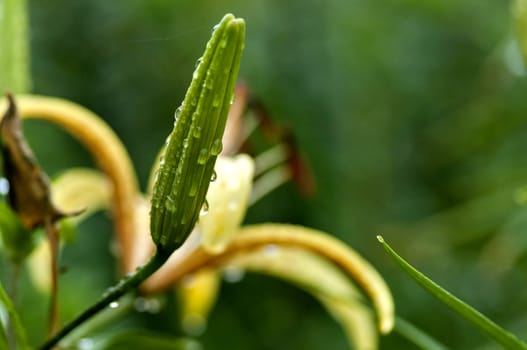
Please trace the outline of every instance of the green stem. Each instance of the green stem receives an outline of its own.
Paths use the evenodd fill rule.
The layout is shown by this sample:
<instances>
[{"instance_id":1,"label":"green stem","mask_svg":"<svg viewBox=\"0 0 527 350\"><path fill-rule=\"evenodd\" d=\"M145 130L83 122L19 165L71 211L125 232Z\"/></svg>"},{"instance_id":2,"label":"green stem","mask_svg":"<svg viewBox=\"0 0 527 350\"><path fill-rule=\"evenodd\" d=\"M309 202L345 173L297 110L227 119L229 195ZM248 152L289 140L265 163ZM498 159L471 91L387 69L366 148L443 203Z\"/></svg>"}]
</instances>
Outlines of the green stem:
<instances>
[{"instance_id":1,"label":"green stem","mask_svg":"<svg viewBox=\"0 0 527 350\"><path fill-rule=\"evenodd\" d=\"M72 331L86 321L108 306L112 302L134 289L138 286L162 266L170 256L169 252L157 250L153 257L144 265L140 267L132 274L130 274L122 278L117 285L108 289L101 299L68 324L53 337L38 349L43 350L50 350L62 339Z\"/></svg>"}]
</instances>

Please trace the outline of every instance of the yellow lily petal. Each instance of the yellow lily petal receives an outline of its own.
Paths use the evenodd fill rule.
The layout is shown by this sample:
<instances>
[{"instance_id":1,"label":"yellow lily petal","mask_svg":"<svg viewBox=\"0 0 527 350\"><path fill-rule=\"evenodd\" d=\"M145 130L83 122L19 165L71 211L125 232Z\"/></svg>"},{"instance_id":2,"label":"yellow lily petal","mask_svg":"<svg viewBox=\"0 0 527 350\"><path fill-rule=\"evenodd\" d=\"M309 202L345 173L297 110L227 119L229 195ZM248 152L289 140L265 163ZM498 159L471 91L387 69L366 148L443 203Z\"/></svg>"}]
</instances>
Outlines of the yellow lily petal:
<instances>
[{"instance_id":1,"label":"yellow lily petal","mask_svg":"<svg viewBox=\"0 0 527 350\"><path fill-rule=\"evenodd\" d=\"M354 349L361 350L373 350L378 348L378 337L373 314L369 308L357 300L343 301L325 298L321 296L317 297L326 308L341 325L345 332L350 343Z\"/></svg>"},{"instance_id":2,"label":"yellow lily petal","mask_svg":"<svg viewBox=\"0 0 527 350\"><path fill-rule=\"evenodd\" d=\"M178 286L178 293L181 305L181 317L183 330L190 335L196 336L202 334L206 327L207 319L209 313L216 301L219 288L219 277L216 271L211 269L203 269L196 273L185 277Z\"/></svg>"},{"instance_id":3,"label":"yellow lily petal","mask_svg":"<svg viewBox=\"0 0 527 350\"><path fill-rule=\"evenodd\" d=\"M361 297L361 293L352 284L348 276L341 271L332 263L309 251L294 247L284 247L270 244L259 249L234 255L233 257L222 262L226 267L235 267L244 270L254 271L271 275L285 279L299 286L313 294L325 296L332 299L343 300L356 299Z\"/></svg>"},{"instance_id":4,"label":"yellow lily petal","mask_svg":"<svg viewBox=\"0 0 527 350\"><path fill-rule=\"evenodd\" d=\"M97 210L109 207L111 186L107 177L100 172L95 170L82 168L75 168L64 172L53 181L52 186L52 195L53 201L63 212L72 212L83 211L81 215L72 217L71 220L78 221Z\"/></svg>"},{"instance_id":5,"label":"yellow lily petal","mask_svg":"<svg viewBox=\"0 0 527 350\"><path fill-rule=\"evenodd\" d=\"M104 208L108 206L110 199L110 184L107 178L101 173L95 170L80 168L76 168L64 172L52 182L52 190L53 202L59 208L65 212L74 212L84 210L80 215L69 218L70 221L81 221L98 209ZM43 240L27 259L29 275L35 286L42 292L49 293L51 286L51 276L49 273L49 266L51 257L49 244L49 240Z\"/></svg>"},{"instance_id":6,"label":"yellow lily petal","mask_svg":"<svg viewBox=\"0 0 527 350\"><path fill-rule=\"evenodd\" d=\"M392 297L388 287L377 271L355 251L340 241L320 231L299 226L280 224L262 224L242 228L240 234L231 244L232 249L247 248L264 240L280 245L289 246L298 246L312 251L332 261L339 266L352 277L355 282L360 286L371 299L378 316L379 324L379 329L384 335L392 330L394 323L394 306Z\"/></svg>"},{"instance_id":7,"label":"yellow lily petal","mask_svg":"<svg viewBox=\"0 0 527 350\"><path fill-rule=\"evenodd\" d=\"M233 266L242 270L248 270L272 275L289 281L301 287L310 293L321 302L330 313L343 327L353 349L368 349L372 350L377 348L378 338L375 324L375 320L371 311L362 301L362 296L348 277L335 265L313 253L296 248L287 248L270 245L249 253L238 255L224 263L228 266Z\"/></svg>"},{"instance_id":8,"label":"yellow lily petal","mask_svg":"<svg viewBox=\"0 0 527 350\"><path fill-rule=\"evenodd\" d=\"M248 155L242 154L234 157L228 157L222 156L217 159L215 166L216 179L210 185L206 196L208 204L208 212L200 218L199 224L202 230L202 242L204 249L212 253L218 253L224 250L236 231L238 229L245 214L250 193L254 171L254 161Z\"/></svg>"},{"instance_id":9,"label":"yellow lily petal","mask_svg":"<svg viewBox=\"0 0 527 350\"><path fill-rule=\"evenodd\" d=\"M234 255L271 245L290 247L298 247L312 252L336 264L358 284L372 301L378 320L378 326L381 333L386 334L393 330L394 320L394 304L389 288L376 270L355 251L340 241L320 231L298 226L283 224L259 224L242 228L233 238L224 251L218 254L211 254L201 247L195 250L183 260L176 264L167 265L151 277L144 286L144 291L161 290L169 287L176 281L205 267L220 266Z\"/></svg>"},{"instance_id":10,"label":"yellow lily petal","mask_svg":"<svg viewBox=\"0 0 527 350\"><path fill-rule=\"evenodd\" d=\"M28 272L31 279L36 288L43 293L49 294L51 290L51 274L49 273L49 269L51 258L51 250L49 244L49 240L43 240L32 252L27 259Z\"/></svg>"}]
</instances>

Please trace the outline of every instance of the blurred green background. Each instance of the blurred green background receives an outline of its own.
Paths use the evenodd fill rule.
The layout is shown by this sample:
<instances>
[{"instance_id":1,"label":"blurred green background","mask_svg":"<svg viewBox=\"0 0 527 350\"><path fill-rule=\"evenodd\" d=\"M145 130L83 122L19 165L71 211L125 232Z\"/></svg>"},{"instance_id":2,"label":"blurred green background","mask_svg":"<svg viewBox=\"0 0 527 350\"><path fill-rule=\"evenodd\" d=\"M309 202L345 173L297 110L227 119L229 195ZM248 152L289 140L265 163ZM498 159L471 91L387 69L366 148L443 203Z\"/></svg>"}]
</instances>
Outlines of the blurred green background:
<instances>
[{"instance_id":1,"label":"blurred green background","mask_svg":"<svg viewBox=\"0 0 527 350\"><path fill-rule=\"evenodd\" d=\"M524 251L527 246L527 213L515 200L518 189L527 183L527 108L525 67L515 42L510 1L496 0L333 0L175 1L163 0L93 1L30 0L30 13L33 92L71 99L99 113L118 133L131 154L143 188L157 150L169 132L175 108L182 100L196 62L215 23L228 11L247 20L247 41L240 76L269 111L274 120L292 130L316 180L316 194L306 199L292 184L280 188L250 209L246 222L280 221L296 223L325 230L355 247L381 271L393 290L398 313L453 349L494 348L478 332L415 285L389 259L374 237L380 232L403 256L439 283L521 337L527 338L527 300ZM342 330L311 297L289 285L267 277L248 275L238 284L224 284L206 332L199 338L206 349L318 349L348 349ZM61 295L65 315L73 315L114 281L109 218L101 214L80 229L75 241L64 250L63 263L67 268ZM45 169L52 175L73 165L92 165L91 160L73 140L46 123L26 122L27 135ZM154 317L138 316L122 321L181 334L178 324L163 321L174 308L171 296L165 312ZM24 316L36 329L46 316L35 308L34 295L27 291ZM413 345L395 334L382 339L382 349L414 349Z\"/></svg>"}]
</instances>

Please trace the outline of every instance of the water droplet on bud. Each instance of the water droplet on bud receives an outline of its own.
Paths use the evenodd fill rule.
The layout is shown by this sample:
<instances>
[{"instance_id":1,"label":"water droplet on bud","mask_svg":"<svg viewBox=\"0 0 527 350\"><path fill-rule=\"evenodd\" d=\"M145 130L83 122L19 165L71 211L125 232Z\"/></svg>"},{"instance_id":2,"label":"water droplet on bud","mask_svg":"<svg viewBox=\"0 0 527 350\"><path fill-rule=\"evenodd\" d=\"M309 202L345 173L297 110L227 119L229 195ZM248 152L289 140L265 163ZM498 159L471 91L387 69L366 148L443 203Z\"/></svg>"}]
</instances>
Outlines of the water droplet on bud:
<instances>
[{"instance_id":1,"label":"water droplet on bud","mask_svg":"<svg viewBox=\"0 0 527 350\"><path fill-rule=\"evenodd\" d=\"M209 205L207 200L205 200L202 207L200 212L200 216L203 216L207 214L209 210Z\"/></svg>"},{"instance_id":2,"label":"water droplet on bud","mask_svg":"<svg viewBox=\"0 0 527 350\"><path fill-rule=\"evenodd\" d=\"M229 266L224 269L224 274L223 276L225 281L229 283L235 283L240 282L243 278L245 274L244 270L238 267L234 266Z\"/></svg>"},{"instance_id":3,"label":"water droplet on bud","mask_svg":"<svg viewBox=\"0 0 527 350\"><path fill-rule=\"evenodd\" d=\"M199 153L198 158L197 160L198 164L202 165L206 163L209 157L209 153L207 149L203 148L205 149L201 149Z\"/></svg>"},{"instance_id":4,"label":"water droplet on bud","mask_svg":"<svg viewBox=\"0 0 527 350\"><path fill-rule=\"evenodd\" d=\"M220 106L221 99L220 98L218 95L215 95L212 103L212 107L216 108Z\"/></svg>"},{"instance_id":5,"label":"water droplet on bud","mask_svg":"<svg viewBox=\"0 0 527 350\"><path fill-rule=\"evenodd\" d=\"M165 202L165 208L169 211L173 212L176 211L177 208L175 200L169 195L166 199Z\"/></svg>"},{"instance_id":6,"label":"water droplet on bud","mask_svg":"<svg viewBox=\"0 0 527 350\"><path fill-rule=\"evenodd\" d=\"M77 343L77 348L80 350L88 350L92 349L94 345L94 341L92 339L88 338L81 338Z\"/></svg>"},{"instance_id":7,"label":"water droplet on bud","mask_svg":"<svg viewBox=\"0 0 527 350\"><path fill-rule=\"evenodd\" d=\"M216 156L220 153L221 153L222 149L222 143L220 139L215 139L213 143L210 151L211 155Z\"/></svg>"},{"instance_id":8,"label":"water droplet on bud","mask_svg":"<svg viewBox=\"0 0 527 350\"><path fill-rule=\"evenodd\" d=\"M195 69L199 69L198 68L202 62L203 58L201 57L199 58L198 58L195 64Z\"/></svg>"},{"instance_id":9,"label":"water droplet on bud","mask_svg":"<svg viewBox=\"0 0 527 350\"><path fill-rule=\"evenodd\" d=\"M201 134L201 128L200 126L196 126L193 131L193 134L194 138L200 138Z\"/></svg>"}]
</instances>

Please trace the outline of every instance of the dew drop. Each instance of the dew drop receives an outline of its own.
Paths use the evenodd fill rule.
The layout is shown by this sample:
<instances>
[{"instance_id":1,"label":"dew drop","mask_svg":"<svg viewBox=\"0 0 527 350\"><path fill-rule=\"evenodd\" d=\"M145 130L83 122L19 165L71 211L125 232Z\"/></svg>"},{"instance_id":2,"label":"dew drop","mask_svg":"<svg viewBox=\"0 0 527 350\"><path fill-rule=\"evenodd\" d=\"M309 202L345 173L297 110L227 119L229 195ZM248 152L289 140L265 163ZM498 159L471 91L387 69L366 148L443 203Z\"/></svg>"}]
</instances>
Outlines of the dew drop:
<instances>
[{"instance_id":1,"label":"dew drop","mask_svg":"<svg viewBox=\"0 0 527 350\"><path fill-rule=\"evenodd\" d=\"M0 195L6 195L9 193L9 189L10 189L9 183L7 179L3 177L1 177L0 180Z\"/></svg>"},{"instance_id":2,"label":"dew drop","mask_svg":"<svg viewBox=\"0 0 527 350\"><path fill-rule=\"evenodd\" d=\"M223 276L225 281L229 283L235 283L240 282L243 278L245 274L244 270L238 267L234 266L229 266L224 269L224 274Z\"/></svg>"},{"instance_id":3,"label":"dew drop","mask_svg":"<svg viewBox=\"0 0 527 350\"><path fill-rule=\"evenodd\" d=\"M136 311L141 313L145 312L153 314L158 313L160 312L161 308L161 303L159 299L157 298L151 298L139 297L134 300L134 307Z\"/></svg>"},{"instance_id":4,"label":"dew drop","mask_svg":"<svg viewBox=\"0 0 527 350\"><path fill-rule=\"evenodd\" d=\"M218 95L215 95L212 103L212 107L216 108L220 106L221 99L220 98Z\"/></svg>"},{"instance_id":5,"label":"dew drop","mask_svg":"<svg viewBox=\"0 0 527 350\"><path fill-rule=\"evenodd\" d=\"M198 163L198 164L202 165L206 163L209 157L209 154L207 149L204 148L200 150L197 161Z\"/></svg>"},{"instance_id":6,"label":"dew drop","mask_svg":"<svg viewBox=\"0 0 527 350\"><path fill-rule=\"evenodd\" d=\"M116 301L112 302L109 304L110 309L111 308L114 309L119 307L119 303Z\"/></svg>"},{"instance_id":7,"label":"dew drop","mask_svg":"<svg viewBox=\"0 0 527 350\"><path fill-rule=\"evenodd\" d=\"M216 156L220 153L221 153L223 145L222 147L222 144L221 139L215 139L213 143L210 151L211 155Z\"/></svg>"},{"instance_id":8,"label":"dew drop","mask_svg":"<svg viewBox=\"0 0 527 350\"><path fill-rule=\"evenodd\" d=\"M213 170L210 180L210 182L213 182L217 180L217 174L215 170Z\"/></svg>"},{"instance_id":9,"label":"dew drop","mask_svg":"<svg viewBox=\"0 0 527 350\"><path fill-rule=\"evenodd\" d=\"M93 348L94 346L94 342L92 339L88 338L83 338L77 341L77 348L80 350L89 350Z\"/></svg>"},{"instance_id":10,"label":"dew drop","mask_svg":"<svg viewBox=\"0 0 527 350\"><path fill-rule=\"evenodd\" d=\"M214 79L211 77L210 77L206 79L204 83L204 87L210 90L212 90L212 89L214 85Z\"/></svg>"},{"instance_id":11,"label":"dew drop","mask_svg":"<svg viewBox=\"0 0 527 350\"><path fill-rule=\"evenodd\" d=\"M209 210L209 205L207 200L205 200L200 211L200 216L203 216L207 214Z\"/></svg>"},{"instance_id":12,"label":"dew drop","mask_svg":"<svg viewBox=\"0 0 527 350\"><path fill-rule=\"evenodd\" d=\"M191 187L189 191L189 197L193 197L196 196L198 188L198 181L193 181L191 185Z\"/></svg>"},{"instance_id":13,"label":"dew drop","mask_svg":"<svg viewBox=\"0 0 527 350\"><path fill-rule=\"evenodd\" d=\"M269 244L265 246L264 245L263 252L266 257L275 257L277 256L279 252L279 248L277 245L273 244Z\"/></svg>"},{"instance_id":14,"label":"dew drop","mask_svg":"<svg viewBox=\"0 0 527 350\"><path fill-rule=\"evenodd\" d=\"M147 312L148 310L148 301L147 299L142 297L139 297L134 300L134 307L136 311L141 313L143 312Z\"/></svg>"},{"instance_id":15,"label":"dew drop","mask_svg":"<svg viewBox=\"0 0 527 350\"><path fill-rule=\"evenodd\" d=\"M227 206L227 210L231 212L236 212L238 210L239 206L237 201L235 200L230 200Z\"/></svg>"},{"instance_id":16,"label":"dew drop","mask_svg":"<svg viewBox=\"0 0 527 350\"><path fill-rule=\"evenodd\" d=\"M174 122L176 123L182 111L182 107L181 106L177 108L174 114Z\"/></svg>"},{"instance_id":17,"label":"dew drop","mask_svg":"<svg viewBox=\"0 0 527 350\"><path fill-rule=\"evenodd\" d=\"M232 94L229 102L230 102L231 105L234 104L235 100L235 94Z\"/></svg>"},{"instance_id":18,"label":"dew drop","mask_svg":"<svg viewBox=\"0 0 527 350\"><path fill-rule=\"evenodd\" d=\"M219 44L219 45L221 48L225 48L227 44L227 41L224 39L222 39Z\"/></svg>"},{"instance_id":19,"label":"dew drop","mask_svg":"<svg viewBox=\"0 0 527 350\"><path fill-rule=\"evenodd\" d=\"M203 57L199 57L201 58L198 58L195 64L195 69L197 69L200 65L202 63Z\"/></svg>"},{"instance_id":20,"label":"dew drop","mask_svg":"<svg viewBox=\"0 0 527 350\"><path fill-rule=\"evenodd\" d=\"M169 195L166 199L165 202L165 207L168 211L172 212L176 211L177 207L175 200Z\"/></svg>"},{"instance_id":21,"label":"dew drop","mask_svg":"<svg viewBox=\"0 0 527 350\"><path fill-rule=\"evenodd\" d=\"M165 147L168 146L171 140L172 132L166 139L165 143Z\"/></svg>"},{"instance_id":22,"label":"dew drop","mask_svg":"<svg viewBox=\"0 0 527 350\"><path fill-rule=\"evenodd\" d=\"M200 138L201 134L201 128L200 126L196 126L193 130L193 137L196 138Z\"/></svg>"}]
</instances>

